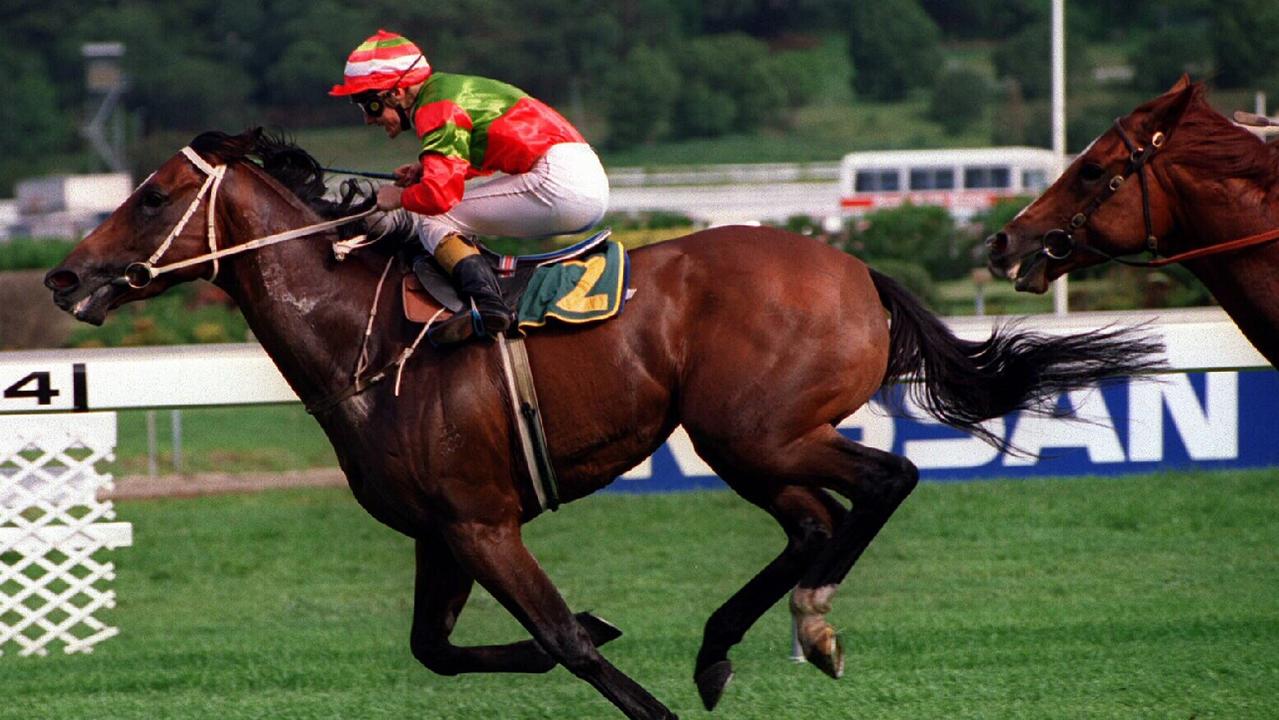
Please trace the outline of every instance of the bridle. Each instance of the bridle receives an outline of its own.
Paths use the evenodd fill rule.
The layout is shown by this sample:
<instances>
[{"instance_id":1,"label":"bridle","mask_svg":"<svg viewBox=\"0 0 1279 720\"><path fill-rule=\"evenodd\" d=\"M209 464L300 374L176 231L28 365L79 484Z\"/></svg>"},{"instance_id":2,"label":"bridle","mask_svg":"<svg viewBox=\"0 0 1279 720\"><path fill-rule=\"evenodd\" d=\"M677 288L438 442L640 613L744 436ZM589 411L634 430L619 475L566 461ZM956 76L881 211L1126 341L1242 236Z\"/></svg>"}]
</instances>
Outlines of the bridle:
<instances>
[{"instance_id":1,"label":"bridle","mask_svg":"<svg viewBox=\"0 0 1279 720\"><path fill-rule=\"evenodd\" d=\"M375 206L354 214L266 236L224 249L217 249L215 213L217 193L226 172L227 165L213 166L187 145L180 152L206 175L206 179L179 221L147 261L128 264L121 280L136 290L146 287L156 276L206 262L214 263L209 281L214 281L218 272L218 259L303 237L340 226L365 217L377 210ZM379 298L396 257L392 256L387 262L378 281L350 385L306 406L307 413L316 414L328 412L353 397L395 374L395 392L398 397L403 370L436 319L444 312L443 307L427 322L412 344L401 350L393 360L375 371L370 370L369 339L373 332ZM156 263L163 257L186 226L207 193L208 197L207 220L208 253L157 267ZM346 241L335 242L333 249L338 260L342 260L349 252L372 243L363 235Z\"/></svg>"},{"instance_id":2,"label":"bridle","mask_svg":"<svg viewBox=\"0 0 1279 720\"><path fill-rule=\"evenodd\" d=\"M1202 257L1234 251L1279 239L1279 229L1274 229L1226 242L1151 260L1136 260L1110 253L1095 246L1078 241L1072 233L1087 224L1092 214L1118 191L1132 174L1137 174L1141 192L1146 251L1158 256L1158 239L1154 233L1148 184L1145 169L1157 151L1166 144L1166 135L1161 131L1155 131L1146 146L1138 145L1123 127L1122 118L1115 118L1113 127L1129 152L1129 159L1122 173L1112 176L1106 187L1082 210L1071 217L1066 228L1057 228L1047 231L1041 238L1041 252L1050 259L1063 261L1079 249L1096 254L1107 260L1134 267L1161 267Z\"/></svg>"},{"instance_id":3,"label":"bridle","mask_svg":"<svg viewBox=\"0 0 1279 720\"><path fill-rule=\"evenodd\" d=\"M215 214L217 196L228 165L212 165L188 146L181 149L181 153L198 169L206 175L205 181L178 222L148 259L144 262L133 262L126 267L120 280L135 289L144 288L159 275L206 262L212 262L212 272L208 281L215 280L219 271L218 260L223 257L250 251L289 240L310 235L355 221L372 213L377 208L373 207L359 213L270 235L224 249L218 249ZM207 237L210 252L162 266L157 265L184 229L207 194Z\"/></svg>"},{"instance_id":4,"label":"bridle","mask_svg":"<svg viewBox=\"0 0 1279 720\"><path fill-rule=\"evenodd\" d=\"M1108 253L1094 246L1077 241L1072 233L1087 224L1091 216L1120 189L1130 176L1136 173L1141 190L1146 249L1150 252L1157 252L1157 239L1154 233L1150 205L1146 166L1157 151L1165 144L1166 136L1162 131L1155 131L1147 145L1138 145L1123 127L1122 118L1115 118L1113 127L1129 151L1129 158L1122 172L1111 177L1106 186L1084 209L1076 213L1070 218L1067 228L1056 228L1048 231L1041 238L1042 252L1048 257L1055 260L1064 260L1078 248L1101 255L1107 259L1126 264L1145 265L1147 261L1134 261Z\"/></svg>"}]
</instances>

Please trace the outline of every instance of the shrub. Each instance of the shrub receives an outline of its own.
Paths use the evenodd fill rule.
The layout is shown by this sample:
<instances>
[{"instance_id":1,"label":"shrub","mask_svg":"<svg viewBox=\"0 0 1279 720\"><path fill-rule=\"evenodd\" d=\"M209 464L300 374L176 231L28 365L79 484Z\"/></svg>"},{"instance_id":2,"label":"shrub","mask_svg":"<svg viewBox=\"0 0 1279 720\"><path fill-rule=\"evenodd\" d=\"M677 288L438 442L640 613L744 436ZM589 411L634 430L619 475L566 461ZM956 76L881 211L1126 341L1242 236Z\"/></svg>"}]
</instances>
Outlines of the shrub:
<instances>
[{"instance_id":1,"label":"shrub","mask_svg":"<svg viewBox=\"0 0 1279 720\"><path fill-rule=\"evenodd\" d=\"M983 75L969 68L961 67L947 70L939 74L934 85L928 112L929 117L940 124L949 135L959 134L983 118L991 95L989 83Z\"/></svg>"},{"instance_id":2,"label":"shrub","mask_svg":"<svg viewBox=\"0 0 1279 720\"><path fill-rule=\"evenodd\" d=\"M676 106L677 134L695 127L695 132L710 136L732 131L750 132L776 117L786 102L786 93L765 43L742 34L735 33L694 38L677 46L674 56L682 80L673 89L681 94Z\"/></svg>"},{"instance_id":3,"label":"shrub","mask_svg":"<svg viewBox=\"0 0 1279 720\"><path fill-rule=\"evenodd\" d=\"M849 52L856 70L852 82L857 93L873 100L892 101L904 99L909 89L929 86L941 62L940 31L915 0L879 0L874 2L857 2L853 4Z\"/></svg>"},{"instance_id":4,"label":"shrub","mask_svg":"<svg viewBox=\"0 0 1279 720\"><path fill-rule=\"evenodd\" d=\"M918 264L928 271L932 278L939 280L966 277L973 265L971 251L974 239L958 232L954 222L948 211L943 208L932 206L915 206L907 204L897 208L882 210L867 215L863 227L853 229L849 239L849 250L871 263L889 259Z\"/></svg>"},{"instance_id":5,"label":"shrub","mask_svg":"<svg viewBox=\"0 0 1279 720\"><path fill-rule=\"evenodd\" d=\"M67 343L74 347L101 347L179 344L192 344L208 342L245 342L248 338L247 324L238 310L221 304L198 304L197 299L199 288L191 283L176 287L157 297L123 306L113 311L101 328L78 328Z\"/></svg>"},{"instance_id":6,"label":"shrub","mask_svg":"<svg viewBox=\"0 0 1279 720\"><path fill-rule=\"evenodd\" d=\"M613 148L627 148L661 137L668 131L676 97L673 91L680 79L669 56L662 51L641 46L634 49L607 79L606 97L608 105L607 115L609 124L608 145Z\"/></svg>"},{"instance_id":7,"label":"shrub","mask_svg":"<svg viewBox=\"0 0 1279 720\"><path fill-rule=\"evenodd\" d=\"M0 242L0 271L35 269L49 270L55 267L62 261L75 245L74 241L49 238L16 238L6 242Z\"/></svg>"},{"instance_id":8,"label":"shrub","mask_svg":"<svg viewBox=\"0 0 1279 720\"><path fill-rule=\"evenodd\" d=\"M1195 26L1169 26L1154 30L1146 37L1139 50L1131 57L1134 68L1134 85L1144 92L1160 93L1168 89L1186 72L1203 75L1212 62L1212 50L1203 31Z\"/></svg>"},{"instance_id":9,"label":"shrub","mask_svg":"<svg viewBox=\"0 0 1279 720\"><path fill-rule=\"evenodd\" d=\"M685 228L695 226L694 221L686 215L678 212L655 210L635 213L626 213L614 212L606 214L600 225L610 227L616 230L653 229Z\"/></svg>"},{"instance_id":10,"label":"shrub","mask_svg":"<svg viewBox=\"0 0 1279 720\"><path fill-rule=\"evenodd\" d=\"M879 272L892 278L900 283L919 299L932 309L937 310L939 303L939 296L935 283L927 270L917 263L904 260L888 258L881 258L867 263L873 268Z\"/></svg>"},{"instance_id":11,"label":"shrub","mask_svg":"<svg viewBox=\"0 0 1279 720\"><path fill-rule=\"evenodd\" d=\"M1000 102L993 115L991 126L991 144L996 145L1027 145L1043 147L1051 146L1052 117L1050 104L1048 100L1027 101L1023 95L1019 81L1010 78L1004 81Z\"/></svg>"},{"instance_id":12,"label":"shrub","mask_svg":"<svg viewBox=\"0 0 1279 720\"><path fill-rule=\"evenodd\" d=\"M999 200L989 209L978 212L972 218L972 224L976 226L978 234L983 238L999 230L1014 218L1019 213L1035 199L1029 195Z\"/></svg>"}]
</instances>

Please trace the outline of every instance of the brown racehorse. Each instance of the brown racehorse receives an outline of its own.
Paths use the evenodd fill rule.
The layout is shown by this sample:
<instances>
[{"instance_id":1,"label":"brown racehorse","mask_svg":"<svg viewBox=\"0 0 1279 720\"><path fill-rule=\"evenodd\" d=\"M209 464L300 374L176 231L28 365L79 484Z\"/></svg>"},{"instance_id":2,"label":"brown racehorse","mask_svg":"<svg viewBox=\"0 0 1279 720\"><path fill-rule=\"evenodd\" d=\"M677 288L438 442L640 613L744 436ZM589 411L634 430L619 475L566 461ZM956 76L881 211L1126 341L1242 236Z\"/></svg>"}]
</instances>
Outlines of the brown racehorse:
<instances>
[{"instance_id":1,"label":"brown racehorse","mask_svg":"<svg viewBox=\"0 0 1279 720\"><path fill-rule=\"evenodd\" d=\"M682 423L701 456L735 492L774 516L789 537L781 553L709 618L696 662L694 679L708 709L732 676L727 653L762 614L797 585L791 601L810 657L837 676L843 662L836 636L824 618L834 590L918 479L910 461L845 439L835 427L887 382L922 377L914 386L923 408L952 425L983 434L979 422L1022 408L1051 408L1059 392L1151 367L1160 347L1127 331L1052 338L1004 328L982 343L960 340L895 282L850 256L810 239L772 229L738 227L709 230L632 252L633 297L619 318L579 329L547 327L527 339L562 499L568 503L598 490L648 456ZM312 237L223 258L215 282L237 302L258 339L301 399L316 411L358 501L378 520L417 540L417 578L410 646L416 658L434 672L546 672L559 663L593 686L630 718L674 718L666 707L604 658L596 648L620 633L589 614L574 615L521 540L521 526L540 513L519 457L495 343L479 342L444 351L421 350L408 361L398 398L390 381L349 394L359 346L382 268L395 251L377 246L337 264L323 239ZM224 248L351 211L352 195L339 204L321 199L323 175L307 153L259 133L204 134L158 169L45 280L58 304L89 323L101 323L111 308L214 273L210 262L197 262L134 287L124 279L127 267L165 251L172 260L198 258L211 243ZM477 580L528 629L534 639L483 648L454 646L449 635ZM399 293L382 293L369 368L389 362L416 334L402 318ZM211 173L220 175L220 194L209 222L181 223L211 202L200 193Z\"/></svg>"},{"instance_id":2,"label":"brown racehorse","mask_svg":"<svg viewBox=\"0 0 1279 720\"><path fill-rule=\"evenodd\" d=\"M1073 270L1113 260L1140 265L1183 264L1204 283L1257 349L1274 365L1279 365L1279 242L1279 159L1279 146L1267 144L1213 110L1205 99L1203 86L1184 77L1167 92L1121 118L1077 157L1058 181L999 232L987 239L990 269L998 275L1013 279L1019 290L1043 293L1051 280ZM1145 251L1164 256L1152 262L1132 261L1124 257Z\"/></svg>"}]
</instances>

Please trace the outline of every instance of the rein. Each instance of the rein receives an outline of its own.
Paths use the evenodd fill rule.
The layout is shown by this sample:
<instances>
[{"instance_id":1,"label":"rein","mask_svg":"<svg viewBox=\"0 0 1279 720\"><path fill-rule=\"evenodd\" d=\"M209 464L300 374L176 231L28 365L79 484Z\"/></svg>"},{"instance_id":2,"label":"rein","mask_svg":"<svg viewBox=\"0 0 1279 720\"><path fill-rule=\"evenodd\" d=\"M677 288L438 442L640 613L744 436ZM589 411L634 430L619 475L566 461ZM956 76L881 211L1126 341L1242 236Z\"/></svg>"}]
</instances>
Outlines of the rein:
<instances>
[{"instance_id":1,"label":"rein","mask_svg":"<svg viewBox=\"0 0 1279 720\"><path fill-rule=\"evenodd\" d=\"M1158 255L1158 238L1154 235L1150 206L1148 183L1144 169L1154 155L1166 142L1166 135L1160 131L1154 132L1148 146L1138 146L1122 126L1122 118L1115 118L1113 125L1117 133L1129 151L1129 161L1123 172L1112 177L1106 188L1081 211L1071 217L1068 228L1051 229L1042 236L1040 252L1053 260L1064 260L1078 248L1127 266L1153 268L1235 251L1279 240L1279 228L1274 229L1211 246L1199 248L1152 260L1135 260L1109 253L1097 247L1075 240L1072 231L1086 225L1093 213L1120 189L1129 176L1136 172L1141 189L1143 217L1146 233L1146 251Z\"/></svg>"},{"instance_id":2,"label":"rein","mask_svg":"<svg viewBox=\"0 0 1279 720\"><path fill-rule=\"evenodd\" d=\"M212 166L188 146L181 149L182 154L208 177L177 224L147 261L130 263L125 269L122 279L130 288L141 289L162 274L210 261L213 269L208 281L215 280L219 270L218 259L254 250L341 226L370 215L376 206L355 214L294 229L255 239L246 243L222 249L217 248L215 213L217 194L226 171L226 165ZM166 265L156 266L188 223L206 193L208 194L207 213L207 235L210 252Z\"/></svg>"},{"instance_id":3,"label":"rein","mask_svg":"<svg viewBox=\"0 0 1279 720\"><path fill-rule=\"evenodd\" d=\"M303 237L344 225L367 216L377 210L376 206L354 214L258 238L242 244L222 249L217 249L215 211L217 194L226 171L227 165L215 166L209 163L189 146L181 148L182 154L208 176L179 221L147 261L132 263L126 267L121 280L136 290L145 287L155 278L165 273L211 261L214 269L208 279L211 283L218 275L218 259ZM368 344L384 283L395 259L393 256L388 262L378 283L356 366L349 386L319 401L306 406L307 412L314 415L330 410L387 378L392 371L397 371L395 392L398 396L404 366L416 350L434 321L442 314L443 308L426 325L412 344L397 355L394 360L372 373L368 373ZM207 214L207 235L210 252L205 254L157 267L156 263L167 253L173 242L186 226L207 193L208 197ZM341 261L350 252L369 243L360 236L351 240L335 242L333 246L335 256Z\"/></svg>"}]
</instances>

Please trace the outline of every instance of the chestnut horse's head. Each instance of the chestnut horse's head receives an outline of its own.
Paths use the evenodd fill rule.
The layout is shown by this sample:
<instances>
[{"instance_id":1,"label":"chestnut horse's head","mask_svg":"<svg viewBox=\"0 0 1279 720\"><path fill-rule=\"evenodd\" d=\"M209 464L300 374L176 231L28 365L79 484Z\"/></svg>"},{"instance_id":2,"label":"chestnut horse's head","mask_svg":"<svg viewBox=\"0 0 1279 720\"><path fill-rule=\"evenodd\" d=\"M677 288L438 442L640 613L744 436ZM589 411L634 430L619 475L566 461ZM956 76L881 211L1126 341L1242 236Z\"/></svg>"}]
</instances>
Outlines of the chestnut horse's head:
<instances>
[{"instance_id":1,"label":"chestnut horse's head","mask_svg":"<svg viewBox=\"0 0 1279 720\"><path fill-rule=\"evenodd\" d=\"M1203 88L1184 76L1169 91L1114 122L1111 128L1093 141L1046 192L1000 230L986 239L989 267L995 275L1013 280L1018 290L1044 293L1052 280L1075 269L1094 265L1117 257L1157 249L1157 243L1174 229L1174 200L1165 184L1156 176L1178 134L1178 126L1189 106L1200 98Z\"/></svg>"}]
</instances>

